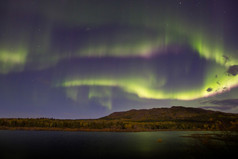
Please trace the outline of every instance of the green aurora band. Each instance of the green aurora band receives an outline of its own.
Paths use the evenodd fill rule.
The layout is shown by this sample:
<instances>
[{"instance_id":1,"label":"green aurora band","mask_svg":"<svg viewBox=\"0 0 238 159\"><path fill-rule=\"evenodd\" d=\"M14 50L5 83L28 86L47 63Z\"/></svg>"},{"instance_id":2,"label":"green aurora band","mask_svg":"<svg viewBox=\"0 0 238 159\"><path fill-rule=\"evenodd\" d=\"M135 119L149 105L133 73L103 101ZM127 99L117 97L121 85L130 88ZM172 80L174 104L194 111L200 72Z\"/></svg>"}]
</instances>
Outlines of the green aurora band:
<instances>
[{"instance_id":1,"label":"green aurora band","mask_svg":"<svg viewBox=\"0 0 238 159\"><path fill-rule=\"evenodd\" d=\"M168 50L170 46L177 43L180 45L189 45L194 51L198 53L201 58L211 61L212 63L216 63L216 65L211 65L206 69L205 76L202 87L196 88L192 88L188 90L170 91L164 90L161 88L155 87L154 84L147 80L146 77L139 77L133 79L128 77L121 79L116 78L112 79L96 77L92 78L82 79L78 77L74 79L67 79L60 86L66 87L89 86L91 87L96 86L105 86L118 87L126 92L136 94L139 98L158 99L168 99L191 100L223 93L238 85L238 76L229 76L225 73L230 66L238 64L237 59L232 53L225 51L223 44L220 40L213 39L204 35L206 34L204 33L196 31L195 33L189 30L193 30L184 26L184 30L188 31L186 32L171 28L171 33L165 36L154 38L153 40L135 41L136 45L132 44L131 46L129 42L117 43L111 45L106 43L102 44L98 40L90 46L87 46L78 53L80 57L127 57L136 56L148 58L153 57L153 53L160 54L164 54ZM157 82L165 84L167 79L164 76L163 80L159 78ZM228 56L231 60L229 62L225 62L224 56ZM208 88L212 88L212 92L207 91ZM213 77L218 74L217 78ZM172 36L172 32L175 36ZM123 39L122 37L117 39Z\"/></svg>"}]
</instances>

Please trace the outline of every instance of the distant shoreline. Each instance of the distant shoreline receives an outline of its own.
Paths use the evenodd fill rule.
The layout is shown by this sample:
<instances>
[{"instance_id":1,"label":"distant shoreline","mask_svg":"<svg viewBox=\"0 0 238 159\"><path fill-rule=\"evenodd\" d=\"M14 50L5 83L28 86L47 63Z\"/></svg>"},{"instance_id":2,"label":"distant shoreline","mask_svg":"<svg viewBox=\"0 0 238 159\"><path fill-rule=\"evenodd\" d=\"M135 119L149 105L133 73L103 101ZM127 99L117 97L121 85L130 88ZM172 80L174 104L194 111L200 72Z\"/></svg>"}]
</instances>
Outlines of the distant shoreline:
<instances>
[{"instance_id":1,"label":"distant shoreline","mask_svg":"<svg viewBox=\"0 0 238 159\"><path fill-rule=\"evenodd\" d=\"M61 131L78 132L151 132L168 131L221 131L219 130L215 130L197 129L157 129L153 130L147 129L142 130L138 129L87 129L69 128L54 128L36 127L0 127L0 130L12 130L12 131L16 130L33 131Z\"/></svg>"},{"instance_id":2,"label":"distant shoreline","mask_svg":"<svg viewBox=\"0 0 238 159\"><path fill-rule=\"evenodd\" d=\"M170 108L157 108L145 110L132 110L124 112L116 112L102 118L97 119L85 120L80 119L78 120L56 119L48 118L0 118L0 129L11 130L22 130L55 131L76 131L99 132L143 132L166 131L238 131L238 114L232 114L210 111L198 108L172 107Z\"/></svg>"}]
</instances>

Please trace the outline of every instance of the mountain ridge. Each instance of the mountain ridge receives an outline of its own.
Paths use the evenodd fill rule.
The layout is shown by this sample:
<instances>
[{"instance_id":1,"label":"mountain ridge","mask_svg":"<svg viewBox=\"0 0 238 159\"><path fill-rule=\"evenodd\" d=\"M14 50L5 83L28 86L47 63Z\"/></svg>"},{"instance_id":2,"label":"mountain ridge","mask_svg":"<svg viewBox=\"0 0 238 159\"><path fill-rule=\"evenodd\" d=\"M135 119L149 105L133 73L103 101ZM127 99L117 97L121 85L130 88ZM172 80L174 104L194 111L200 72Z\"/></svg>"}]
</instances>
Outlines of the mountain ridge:
<instances>
[{"instance_id":1,"label":"mountain ridge","mask_svg":"<svg viewBox=\"0 0 238 159\"><path fill-rule=\"evenodd\" d=\"M200 108L189 107L179 106L173 106L169 108L161 108L141 109L133 109L126 111L118 112L114 112L104 117L98 119L111 120L119 120L140 121L151 121L170 120L186 120L197 119L202 118L199 120L208 120L213 117L213 118L224 117L238 117L238 114L227 113L218 111L208 110Z\"/></svg>"}]
</instances>

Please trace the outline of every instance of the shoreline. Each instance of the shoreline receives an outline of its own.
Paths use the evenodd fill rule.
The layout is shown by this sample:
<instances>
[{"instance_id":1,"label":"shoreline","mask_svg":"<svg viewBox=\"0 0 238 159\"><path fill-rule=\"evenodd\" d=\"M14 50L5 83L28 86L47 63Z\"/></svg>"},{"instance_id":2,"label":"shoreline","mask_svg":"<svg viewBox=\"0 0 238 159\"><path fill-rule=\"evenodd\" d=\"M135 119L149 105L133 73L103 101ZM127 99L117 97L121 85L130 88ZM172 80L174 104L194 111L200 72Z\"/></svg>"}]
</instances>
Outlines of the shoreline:
<instances>
[{"instance_id":1,"label":"shoreline","mask_svg":"<svg viewBox=\"0 0 238 159\"><path fill-rule=\"evenodd\" d=\"M169 131L195 131L193 132L200 131L212 131L216 132L219 131L223 131L221 130L216 130L198 129L156 129L152 130L148 129L88 129L70 128L54 128L36 127L0 127L0 130L10 130L14 131L15 130L32 131L60 131L77 132L152 132Z\"/></svg>"}]
</instances>

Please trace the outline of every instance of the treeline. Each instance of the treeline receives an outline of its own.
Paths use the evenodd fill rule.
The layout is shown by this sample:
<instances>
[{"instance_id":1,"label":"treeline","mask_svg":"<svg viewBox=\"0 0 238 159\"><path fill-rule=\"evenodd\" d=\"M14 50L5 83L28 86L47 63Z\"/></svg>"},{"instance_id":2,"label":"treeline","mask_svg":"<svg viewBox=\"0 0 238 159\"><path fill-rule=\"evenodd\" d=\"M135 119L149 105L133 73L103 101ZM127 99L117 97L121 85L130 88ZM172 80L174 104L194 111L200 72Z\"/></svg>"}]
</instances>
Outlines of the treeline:
<instances>
[{"instance_id":1,"label":"treeline","mask_svg":"<svg viewBox=\"0 0 238 159\"><path fill-rule=\"evenodd\" d=\"M212 120L202 122L200 121L142 121L137 121L115 120L104 120L100 119L94 120L62 120L58 119L40 118L36 119L26 118L14 118L12 119L0 119L0 129L26 129L30 129L42 128L45 130L49 129L49 130L53 129L66 130L77 130L82 131L86 130L91 131L89 130L95 131L93 130L106 131L146 131L167 130L227 130L238 131L238 121L234 120L235 121L224 121Z\"/></svg>"}]
</instances>

